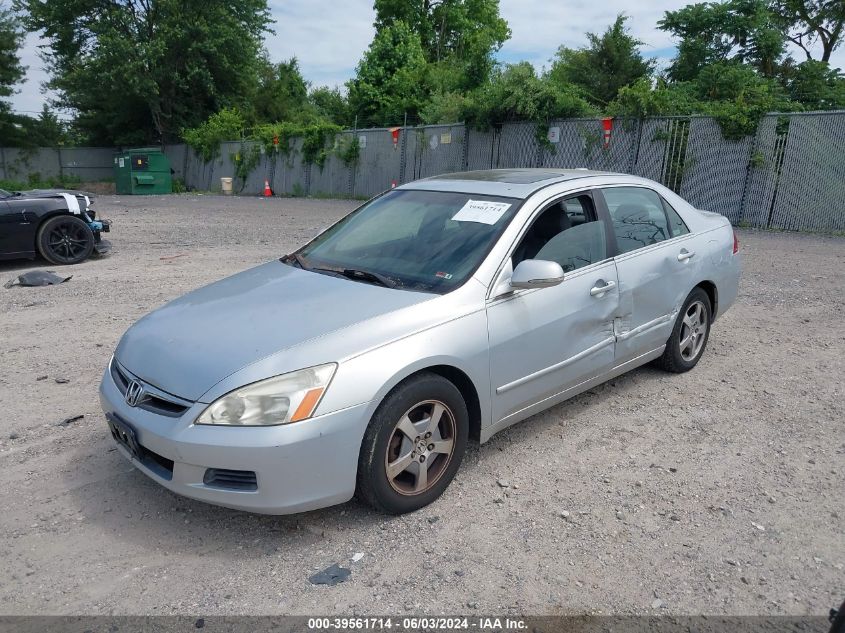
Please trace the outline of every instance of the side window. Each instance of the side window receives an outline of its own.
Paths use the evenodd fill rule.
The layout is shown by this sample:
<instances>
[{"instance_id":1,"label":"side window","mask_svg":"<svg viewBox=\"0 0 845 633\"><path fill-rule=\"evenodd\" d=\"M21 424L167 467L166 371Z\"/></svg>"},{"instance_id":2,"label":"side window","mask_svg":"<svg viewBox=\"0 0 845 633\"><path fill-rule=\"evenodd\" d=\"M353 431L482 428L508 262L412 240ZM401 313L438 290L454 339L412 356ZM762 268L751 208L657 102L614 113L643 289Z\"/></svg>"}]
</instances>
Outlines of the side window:
<instances>
[{"instance_id":1,"label":"side window","mask_svg":"<svg viewBox=\"0 0 845 633\"><path fill-rule=\"evenodd\" d=\"M689 230L681 217L669 203L663 200L663 205L668 218L671 231L673 237L688 234Z\"/></svg>"},{"instance_id":2,"label":"side window","mask_svg":"<svg viewBox=\"0 0 845 633\"><path fill-rule=\"evenodd\" d=\"M554 203L540 214L515 250L512 262L514 267L520 262L526 259L540 259L558 262L565 272L607 259L605 228L604 223L597 220L592 198L587 194L573 197Z\"/></svg>"},{"instance_id":3,"label":"side window","mask_svg":"<svg viewBox=\"0 0 845 633\"><path fill-rule=\"evenodd\" d=\"M619 252L624 253L669 239L671 235L660 196L652 190L636 187L615 187L602 190L610 213Z\"/></svg>"}]
</instances>

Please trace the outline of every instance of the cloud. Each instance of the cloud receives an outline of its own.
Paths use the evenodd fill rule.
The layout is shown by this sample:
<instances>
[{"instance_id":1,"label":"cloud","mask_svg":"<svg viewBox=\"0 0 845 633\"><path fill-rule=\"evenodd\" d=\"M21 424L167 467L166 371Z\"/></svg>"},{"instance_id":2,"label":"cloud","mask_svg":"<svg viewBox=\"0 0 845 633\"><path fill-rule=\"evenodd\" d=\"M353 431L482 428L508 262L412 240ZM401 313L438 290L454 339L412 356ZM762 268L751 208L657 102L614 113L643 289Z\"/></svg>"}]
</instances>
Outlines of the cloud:
<instances>
[{"instance_id":1,"label":"cloud","mask_svg":"<svg viewBox=\"0 0 845 633\"><path fill-rule=\"evenodd\" d=\"M43 63L39 56L40 51L38 45L45 43L37 34L29 33L24 40L23 45L19 52L22 65L27 68L23 82L15 87L19 92L11 97L12 108L19 113L34 115L40 112L44 103L54 95L51 93L45 94L41 85L49 79L48 75L43 69Z\"/></svg>"},{"instance_id":2,"label":"cloud","mask_svg":"<svg viewBox=\"0 0 845 633\"><path fill-rule=\"evenodd\" d=\"M371 0L346 0L342 2L316 2L312 0L284 0L271 2L269 7L276 23L270 27L274 31L267 36L265 44L273 60L279 61L296 56L305 77L314 85L340 85L354 75L355 67L374 36L373 22L375 17Z\"/></svg>"},{"instance_id":3,"label":"cloud","mask_svg":"<svg viewBox=\"0 0 845 633\"><path fill-rule=\"evenodd\" d=\"M627 24L635 37L642 41L644 55L657 58L663 68L675 53L674 44L668 34L655 27L666 10L675 10L689 4L688 0L653 0L632 5L629 0L566 0L500 0L500 12L510 25L512 36L496 56L500 61L508 63L527 60L539 69L547 65L559 46L577 47L583 45L586 32L603 32L621 11L631 16ZM340 2L309 0L270 0L270 8L274 21L264 43L274 61L297 57L304 76L313 85L341 86L354 75L355 67L372 39L374 14L371 0L347 0ZM21 91L11 99L15 110L39 112L49 94L43 95L39 85L48 78L38 57L37 45L42 42L36 35L28 35L22 53L24 63L29 66L26 82L18 87ZM845 67L845 45L836 52L832 61L834 66ZM799 51L792 54L799 60L805 57Z\"/></svg>"}]
</instances>

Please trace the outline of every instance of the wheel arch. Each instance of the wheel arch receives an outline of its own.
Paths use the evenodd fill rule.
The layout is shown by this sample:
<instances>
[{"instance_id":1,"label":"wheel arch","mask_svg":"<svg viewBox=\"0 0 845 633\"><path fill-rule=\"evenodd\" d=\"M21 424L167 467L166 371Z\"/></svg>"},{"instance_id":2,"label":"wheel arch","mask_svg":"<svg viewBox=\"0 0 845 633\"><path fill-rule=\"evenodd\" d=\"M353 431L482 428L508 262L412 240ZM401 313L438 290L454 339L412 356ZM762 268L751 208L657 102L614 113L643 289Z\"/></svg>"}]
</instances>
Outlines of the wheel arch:
<instances>
[{"instance_id":1,"label":"wheel arch","mask_svg":"<svg viewBox=\"0 0 845 633\"><path fill-rule=\"evenodd\" d=\"M469 437L474 441L479 442L481 433L481 423L482 419L480 403L478 392L475 385L468 375L456 367L449 365L435 365L419 371L428 371L439 375L448 380L458 388L466 404L469 416Z\"/></svg>"},{"instance_id":2,"label":"wheel arch","mask_svg":"<svg viewBox=\"0 0 845 633\"><path fill-rule=\"evenodd\" d=\"M33 236L33 247L36 252L39 252L38 246L39 234L41 229L46 222L55 217L60 216L75 216L67 208L56 207L44 211L38 217Z\"/></svg>"},{"instance_id":3,"label":"wheel arch","mask_svg":"<svg viewBox=\"0 0 845 633\"><path fill-rule=\"evenodd\" d=\"M715 283L709 280L704 280L697 285L696 287L703 289L707 294L711 304L711 319L715 321L718 314L718 290Z\"/></svg>"},{"instance_id":4,"label":"wheel arch","mask_svg":"<svg viewBox=\"0 0 845 633\"><path fill-rule=\"evenodd\" d=\"M469 416L469 438L477 442L480 441L483 416L478 388L475 383L465 371L454 364L442 361L441 362L431 361L427 364L415 365L394 376L379 398L376 406L380 406L383 401L395 390L397 386L409 379L423 373L433 373L444 378L453 384L460 392L466 404Z\"/></svg>"}]
</instances>

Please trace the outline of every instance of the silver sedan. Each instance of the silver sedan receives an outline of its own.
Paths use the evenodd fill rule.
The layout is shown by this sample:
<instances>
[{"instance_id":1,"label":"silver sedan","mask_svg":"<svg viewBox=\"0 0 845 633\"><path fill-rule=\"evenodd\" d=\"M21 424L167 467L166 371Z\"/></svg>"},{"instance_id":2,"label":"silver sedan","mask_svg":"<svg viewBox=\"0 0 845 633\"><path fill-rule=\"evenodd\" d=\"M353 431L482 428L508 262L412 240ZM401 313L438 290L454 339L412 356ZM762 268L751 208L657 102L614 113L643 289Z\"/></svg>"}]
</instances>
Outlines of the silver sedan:
<instances>
[{"instance_id":1,"label":"silver sedan","mask_svg":"<svg viewBox=\"0 0 845 633\"><path fill-rule=\"evenodd\" d=\"M714 320L730 307L737 295L741 264L735 232L723 216L698 210L656 182L626 175L583 171L521 169L459 173L408 183L367 202L293 253L187 294L142 318L124 334L103 377L100 395L108 426L122 453L143 472L175 493L227 507L272 514L298 512L344 502L355 495L388 514L413 511L437 499L457 473L469 438L484 442L500 430L631 369L652 361L671 373L691 370L701 358Z\"/></svg>"}]
</instances>

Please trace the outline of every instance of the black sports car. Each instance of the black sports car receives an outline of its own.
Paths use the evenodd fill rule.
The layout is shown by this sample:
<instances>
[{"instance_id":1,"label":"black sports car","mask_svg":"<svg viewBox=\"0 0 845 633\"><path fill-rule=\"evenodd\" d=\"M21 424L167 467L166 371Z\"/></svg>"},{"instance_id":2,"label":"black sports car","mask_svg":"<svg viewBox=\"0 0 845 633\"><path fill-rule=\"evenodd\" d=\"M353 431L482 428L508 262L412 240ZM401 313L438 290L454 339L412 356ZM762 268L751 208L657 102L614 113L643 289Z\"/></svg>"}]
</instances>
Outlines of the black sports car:
<instances>
[{"instance_id":1,"label":"black sports car","mask_svg":"<svg viewBox=\"0 0 845 633\"><path fill-rule=\"evenodd\" d=\"M95 251L102 253L108 250L108 243L101 239L101 233L110 231L110 221L97 219L92 207L93 195L77 191L53 189L10 192L0 189L0 259L33 258L39 254L52 264L76 264L86 259Z\"/></svg>"}]
</instances>

